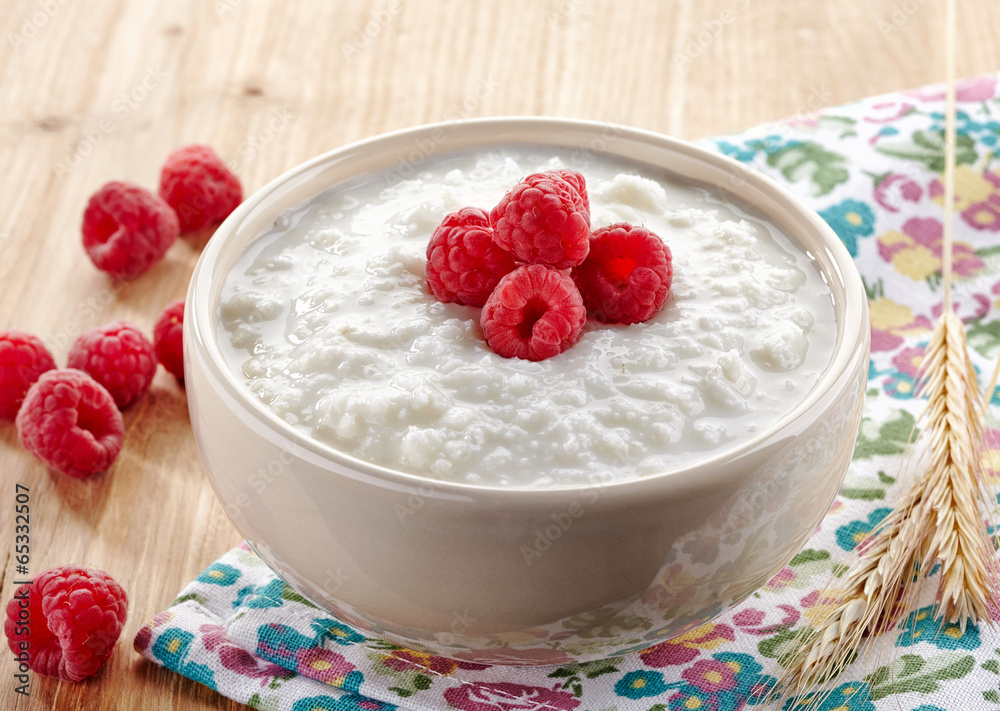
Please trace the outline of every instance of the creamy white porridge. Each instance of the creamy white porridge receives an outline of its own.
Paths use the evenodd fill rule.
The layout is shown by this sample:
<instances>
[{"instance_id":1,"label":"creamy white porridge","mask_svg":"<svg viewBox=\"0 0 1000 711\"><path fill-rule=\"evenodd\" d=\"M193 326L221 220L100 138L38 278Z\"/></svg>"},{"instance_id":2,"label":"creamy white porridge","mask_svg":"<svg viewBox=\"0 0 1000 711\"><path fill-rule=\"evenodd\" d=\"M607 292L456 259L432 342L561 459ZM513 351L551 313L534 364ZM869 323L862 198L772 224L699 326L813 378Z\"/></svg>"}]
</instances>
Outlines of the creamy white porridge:
<instances>
[{"instance_id":1,"label":"creamy white porridge","mask_svg":"<svg viewBox=\"0 0 1000 711\"><path fill-rule=\"evenodd\" d=\"M429 477L488 486L562 486L587 483L594 476L624 479L677 468L744 440L770 426L805 397L824 371L836 339L831 293L812 263L783 234L703 188L670 181L642 165L507 146L503 151L447 154L408 180L392 174L368 176L322 194L286 214L255 241L225 282L220 309L220 340L231 366L277 416L314 438L362 460ZM610 326L589 321L579 342L560 355L537 363L494 355L482 338L478 308L436 302L424 282L425 251L429 238L445 214L465 206L492 207L519 179L532 172L558 168L576 169L588 179L592 228L623 221L641 224L658 234L673 251L673 289L664 309L644 324Z\"/></svg>"}]
</instances>

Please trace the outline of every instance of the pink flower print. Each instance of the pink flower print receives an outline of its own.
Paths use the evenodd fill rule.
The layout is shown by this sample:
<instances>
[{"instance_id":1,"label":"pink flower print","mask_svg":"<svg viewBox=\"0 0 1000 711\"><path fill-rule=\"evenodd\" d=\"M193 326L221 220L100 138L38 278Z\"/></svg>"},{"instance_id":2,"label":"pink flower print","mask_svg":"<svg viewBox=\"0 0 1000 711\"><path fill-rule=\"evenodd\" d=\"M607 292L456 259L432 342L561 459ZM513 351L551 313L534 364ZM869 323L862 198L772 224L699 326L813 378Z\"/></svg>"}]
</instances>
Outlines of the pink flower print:
<instances>
[{"instance_id":1,"label":"pink flower print","mask_svg":"<svg viewBox=\"0 0 1000 711\"><path fill-rule=\"evenodd\" d=\"M868 107L869 112L863 119L867 123L885 124L892 123L909 114L913 110L914 105L905 101L899 100L888 100L875 103Z\"/></svg>"},{"instance_id":2,"label":"pink flower print","mask_svg":"<svg viewBox=\"0 0 1000 711\"><path fill-rule=\"evenodd\" d=\"M793 607L786 604L780 604L776 607L782 612L781 621L765 624L767 613L761 610L750 608L739 611L733 617L733 623L743 631L758 636L769 636L797 622L799 618L799 612Z\"/></svg>"},{"instance_id":3,"label":"pink flower print","mask_svg":"<svg viewBox=\"0 0 1000 711\"><path fill-rule=\"evenodd\" d=\"M976 230L1000 231L1000 174L989 172L981 172L966 163L955 167L955 208L960 214L964 222ZM934 180L929 187L929 194L934 201L943 205L943 186L939 180Z\"/></svg>"},{"instance_id":4,"label":"pink flower print","mask_svg":"<svg viewBox=\"0 0 1000 711\"><path fill-rule=\"evenodd\" d=\"M984 294L972 294L969 300L955 298L953 302L953 307L956 312L963 321L982 319L989 312L990 306L990 298ZM943 312L943 304L939 303L932 307L932 316L936 319L940 318Z\"/></svg>"},{"instance_id":5,"label":"pink flower print","mask_svg":"<svg viewBox=\"0 0 1000 711\"><path fill-rule=\"evenodd\" d=\"M314 647L299 650L296 660L296 671L304 676L335 686L341 687L349 673L355 669L354 665L347 661L342 655L326 649Z\"/></svg>"},{"instance_id":6,"label":"pink flower print","mask_svg":"<svg viewBox=\"0 0 1000 711\"><path fill-rule=\"evenodd\" d=\"M261 661L229 640L226 630L223 626L206 624L200 626L199 630L202 634L202 642L205 648L210 651L217 651L222 666L240 675L261 680L262 685L266 684L270 679L277 676L288 676L287 670L278 665Z\"/></svg>"},{"instance_id":7,"label":"pink flower print","mask_svg":"<svg viewBox=\"0 0 1000 711\"><path fill-rule=\"evenodd\" d=\"M731 666L714 659L703 659L696 662L682 673L682 678L692 685L703 691L711 693L733 689L737 684L736 674Z\"/></svg>"},{"instance_id":8,"label":"pink flower print","mask_svg":"<svg viewBox=\"0 0 1000 711\"><path fill-rule=\"evenodd\" d=\"M925 352L923 347L906 347L893 357L892 361L893 367L915 379L919 376L919 367Z\"/></svg>"},{"instance_id":9,"label":"pink flower print","mask_svg":"<svg viewBox=\"0 0 1000 711\"><path fill-rule=\"evenodd\" d=\"M903 202L918 203L923 195L923 188L914 180L900 173L889 173L879 179L874 186L873 198L881 207L891 212L899 212Z\"/></svg>"},{"instance_id":10,"label":"pink flower print","mask_svg":"<svg viewBox=\"0 0 1000 711\"><path fill-rule=\"evenodd\" d=\"M819 111L811 111L797 114L789 117L784 120L785 124L793 128L815 128L819 126L822 115Z\"/></svg>"},{"instance_id":11,"label":"pink flower print","mask_svg":"<svg viewBox=\"0 0 1000 711\"><path fill-rule=\"evenodd\" d=\"M421 668L437 675L450 675L458 669L472 669L479 670L488 668L487 665L458 661L408 649L398 649L393 651L382 660L383 665L396 671L411 671L415 668Z\"/></svg>"},{"instance_id":12,"label":"pink flower print","mask_svg":"<svg viewBox=\"0 0 1000 711\"><path fill-rule=\"evenodd\" d=\"M885 260L892 263L896 271L917 281L928 279L941 268L942 239L943 226L937 218L911 218L904 223L902 232L890 231L878 237L878 247L880 256ZM957 276L973 276L985 270L985 265L972 248L966 243L954 242L953 273Z\"/></svg>"},{"instance_id":13,"label":"pink flower print","mask_svg":"<svg viewBox=\"0 0 1000 711\"><path fill-rule=\"evenodd\" d=\"M570 711L578 707L581 702L568 692L507 682L475 682L451 688L444 692L444 698L450 705L463 711Z\"/></svg>"},{"instance_id":14,"label":"pink flower print","mask_svg":"<svg viewBox=\"0 0 1000 711\"><path fill-rule=\"evenodd\" d=\"M640 657L645 665L655 668L684 664L699 656L701 650L710 650L735 640L735 634L732 628L722 624L706 623L691 631L678 636L672 639L640 652Z\"/></svg>"},{"instance_id":15,"label":"pink flower print","mask_svg":"<svg viewBox=\"0 0 1000 711\"><path fill-rule=\"evenodd\" d=\"M763 586L764 590L771 591L778 591L794 584L798 576L793 569L786 566L780 570Z\"/></svg>"},{"instance_id":16,"label":"pink flower print","mask_svg":"<svg viewBox=\"0 0 1000 711\"><path fill-rule=\"evenodd\" d=\"M1000 480L1000 430L990 428L985 431L983 438L981 454L982 459L981 463L983 477L989 487L994 488L997 480Z\"/></svg>"},{"instance_id":17,"label":"pink flower print","mask_svg":"<svg viewBox=\"0 0 1000 711\"><path fill-rule=\"evenodd\" d=\"M997 77L987 76L968 79L956 83L956 101L961 102L978 102L995 98L997 86ZM946 89L944 85L936 86L905 92L906 95L924 102L935 102L944 101L946 94Z\"/></svg>"},{"instance_id":18,"label":"pink flower print","mask_svg":"<svg viewBox=\"0 0 1000 711\"><path fill-rule=\"evenodd\" d=\"M214 651L220 645L227 642L228 638L225 628L219 625L202 624L199 629L202 635L202 640L204 647L210 651Z\"/></svg>"},{"instance_id":19,"label":"pink flower print","mask_svg":"<svg viewBox=\"0 0 1000 711\"><path fill-rule=\"evenodd\" d=\"M824 620L843 602L844 597L830 594L824 595L821 591L815 590L805 596L799 601L802 608L802 617L814 625L820 624Z\"/></svg>"},{"instance_id":20,"label":"pink flower print","mask_svg":"<svg viewBox=\"0 0 1000 711\"><path fill-rule=\"evenodd\" d=\"M931 320L923 315L916 316L910 308L884 297L873 300L870 304L870 313L872 333L871 348L873 352L896 350L903 343L905 338L917 337L927 334L933 327Z\"/></svg>"},{"instance_id":21,"label":"pink flower print","mask_svg":"<svg viewBox=\"0 0 1000 711\"><path fill-rule=\"evenodd\" d=\"M261 680L261 686L265 685L271 678L288 676L288 672L281 666L266 662L262 662L245 650L233 644L227 644L219 649L219 656L222 666L240 675Z\"/></svg>"}]
</instances>

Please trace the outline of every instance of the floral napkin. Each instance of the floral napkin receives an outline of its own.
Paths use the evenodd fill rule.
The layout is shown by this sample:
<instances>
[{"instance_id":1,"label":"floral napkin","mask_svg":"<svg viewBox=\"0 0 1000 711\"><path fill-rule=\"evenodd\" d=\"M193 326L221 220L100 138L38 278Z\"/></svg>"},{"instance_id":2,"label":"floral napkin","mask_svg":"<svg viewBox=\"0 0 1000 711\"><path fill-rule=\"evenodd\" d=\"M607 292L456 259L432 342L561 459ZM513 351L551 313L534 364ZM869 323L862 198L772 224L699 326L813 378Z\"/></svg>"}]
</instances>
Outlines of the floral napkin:
<instances>
[{"instance_id":1,"label":"floral napkin","mask_svg":"<svg viewBox=\"0 0 1000 711\"><path fill-rule=\"evenodd\" d=\"M570 711L734 711L757 708L781 669L777 661L797 630L822 613L819 590L896 501L906 443L922 405L913 395L917 364L940 309L944 88L937 86L875 98L702 142L777 179L818 211L843 240L863 275L871 305L872 349L866 406L852 467L827 517L800 553L759 591L734 610L693 631L642 652L596 662L542 667L485 666L432 657L368 637L324 614L278 579L245 545L228 552L187 586L176 600L138 633L133 646L145 657L254 708L275 711L355 710ZM861 660L834 682L819 711L937 711L1000 708L1000 633L984 625L959 628L943 624L931 604L914 611L888 639L892 650L877 661ZM998 75L961 82L959 87L955 303L966 324L975 366L988 374L1000 347L1000 170L995 153L1000 139ZM1000 469L1000 429L990 429L986 455L991 477Z\"/></svg>"}]
</instances>

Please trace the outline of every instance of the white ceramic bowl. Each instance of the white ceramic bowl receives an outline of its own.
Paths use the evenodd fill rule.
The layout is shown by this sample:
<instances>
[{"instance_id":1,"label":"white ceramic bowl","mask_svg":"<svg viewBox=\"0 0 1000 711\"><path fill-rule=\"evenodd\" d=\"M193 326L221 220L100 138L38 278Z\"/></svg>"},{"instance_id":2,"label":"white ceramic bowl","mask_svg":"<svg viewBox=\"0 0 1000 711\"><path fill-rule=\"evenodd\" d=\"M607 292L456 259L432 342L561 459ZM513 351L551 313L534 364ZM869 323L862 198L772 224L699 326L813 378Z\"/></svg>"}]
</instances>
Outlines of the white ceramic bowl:
<instances>
[{"instance_id":1,"label":"white ceramic bowl","mask_svg":"<svg viewBox=\"0 0 1000 711\"><path fill-rule=\"evenodd\" d=\"M499 118L437 124L391 133L343 147L302 164L250 196L220 227L202 255L190 284L184 328L186 381L193 427L206 471L231 520L261 558L297 590L336 617L369 633L424 652L483 663L543 664L590 660L642 649L703 624L755 591L793 557L828 509L848 467L860 421L868 362L869 324L864 287L849 255L825 222L776 184L727 158L659 134L592 122L536 118ZM679 470L605 485L542 490L488 488L429 480L363 462L302 435L270 412L229 368L217 341L220 293L227 274L254 239L283 211L340 182L368 172L394 170L405 176L434 154L507 143L549 145L639 161L732 194L793 237L812 256L834 293L837 337L829 368L805 400L755 438Z\"/></svg>"}]
</instances>

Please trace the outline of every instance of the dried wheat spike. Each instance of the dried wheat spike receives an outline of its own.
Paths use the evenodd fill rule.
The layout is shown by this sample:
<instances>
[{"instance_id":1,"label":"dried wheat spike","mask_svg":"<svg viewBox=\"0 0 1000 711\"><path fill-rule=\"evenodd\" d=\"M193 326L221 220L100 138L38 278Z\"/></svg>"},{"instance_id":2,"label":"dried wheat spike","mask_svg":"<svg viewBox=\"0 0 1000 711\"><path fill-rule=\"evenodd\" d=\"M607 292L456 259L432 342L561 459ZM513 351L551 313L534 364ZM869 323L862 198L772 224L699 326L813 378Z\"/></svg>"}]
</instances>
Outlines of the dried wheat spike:
<instances>
[{"instance_id":1,"label":"dried wheat spike","mask_svg":"<svg viewBox=\"0 0 1000 711\"><path fill-rule=\"evenodd\" d=\"M911 488L900 504L878 527L869 538L863 551L833 590L823 594L839 601L824 620L807 630L798 647L792 652L785 670L778 682L777 691L783 699L813 691L837 675L854 659L863 640L892 628L900 618L907 585L925 552L926 538L909 513L920 504L920 491Z\"/></svg>"},{"instance_id":2,"label":"dried wheat spike","mask_svg":"<svg viewBox=\"0 0 1000 711\"><path fill-rule=\"evenodd\" d=\"M929 400L922 416L930 454L924 474L914 481L896 508L872 535L870 541L831 595L840 602L825 619L807 631L778 684L783 699L810 692L836 676L852 661L864 639L892 629L915 596L924 576L915 576L915 571L929 572L937 562L941 564L939 608L945 620L965 627L967 620L992 622L989 607L997 598L997 566L982 514L984 501L979 470L979 449L982 431L974 369L968 356L963 323L953 312L946 312L936 325L924 357L920 390ZM815 696L817 705L824 696Z\"/></svg>"},{"instance_id":3,"label":"dried wheat spike","mask_svg":"<svg viewBox=\"0 0 1000 711\"><path fill-rule=\"evenodd\" d=\"M953 311L944 314L936 326L924 356L920 391L928 400L922 419L926 421L925 434L929 439L929 459L926 472L918 483L926 491L925 506L917 509L919 524L932 531L921 565L928 571L936 563L942 564L938 596L940 609L946 621L959 624L964 631L967 620L991 622L990 603L997 598L997 566L992 545L986 529L983 512L986 506L980 471L982 431L982 421L978 410L979 394L975 371L968 354L964 325Z\"/></svg>"}]
</instances>

